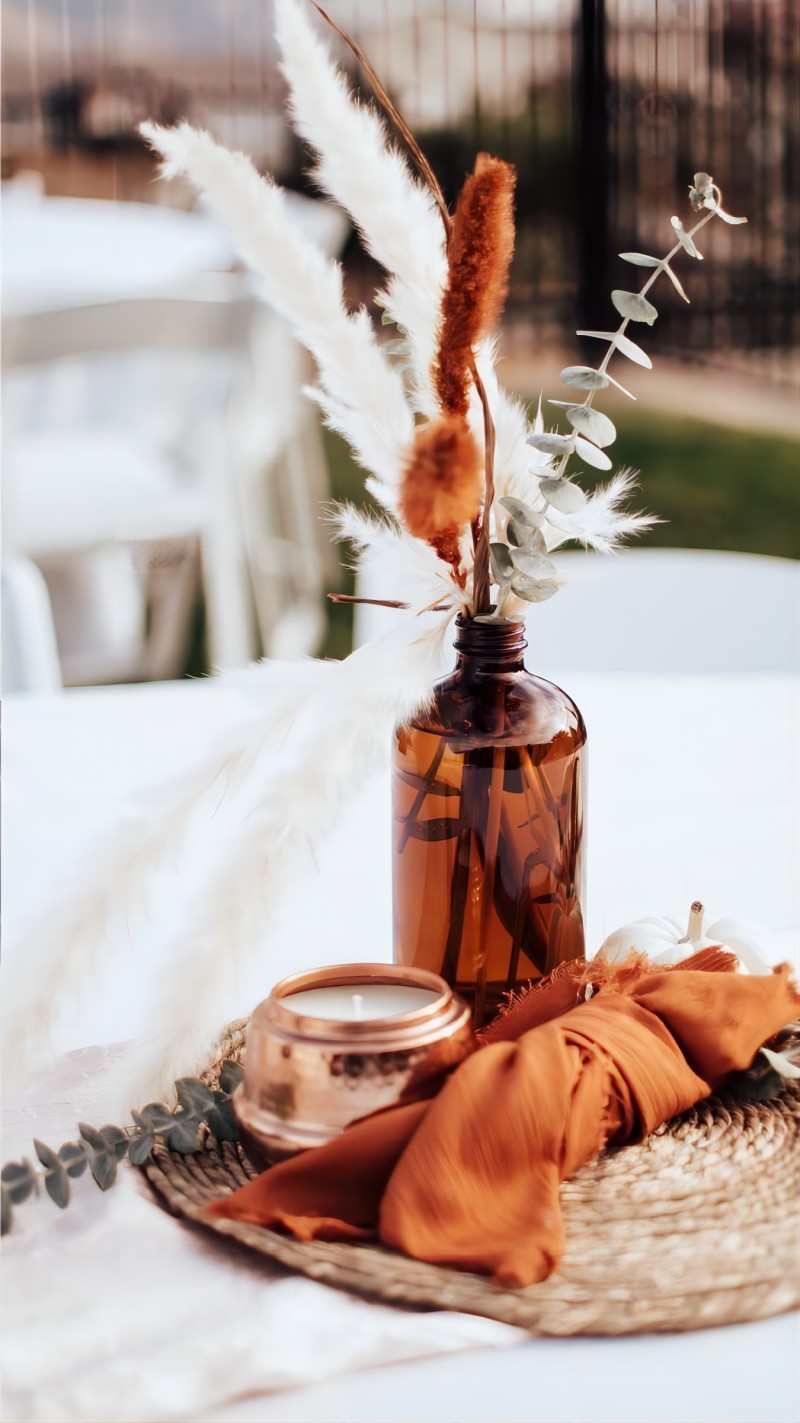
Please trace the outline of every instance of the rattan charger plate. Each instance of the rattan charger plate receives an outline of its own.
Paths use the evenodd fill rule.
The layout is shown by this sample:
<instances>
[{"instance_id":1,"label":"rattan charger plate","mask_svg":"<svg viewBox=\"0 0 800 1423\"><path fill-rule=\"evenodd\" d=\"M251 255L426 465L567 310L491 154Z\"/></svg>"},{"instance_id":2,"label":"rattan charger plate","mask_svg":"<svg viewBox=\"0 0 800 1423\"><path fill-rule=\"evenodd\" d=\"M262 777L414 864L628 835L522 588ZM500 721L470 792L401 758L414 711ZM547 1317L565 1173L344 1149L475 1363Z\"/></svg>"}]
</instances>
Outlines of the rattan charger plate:
<instances>
[{"instance_id":1,"label":"rattan charger plate","mask_svg":"<svg viewBox=\"0 0 800 1423\"><path fill-rule=\"evenodd\" d=\"M210 1201L233 1191L259 1173L240 1143L219 1143L209 1137L202 1151L184 1157L159 1144L144 1170L160 1202L173 1213L288 1268L327 1284L398 1305L457 1310L485 1316L545 1335L621 1335L652 1331L683 1331L774 1316L799 1304L798 1249L800 1242L800 1083L788 1082L768 1101L750 1100L741 1080L735 1091L719 1093L662 1127L643 1143L606 1153L561 1187L568 1248L558 1272L544 1283L519 1290L502 1289L481 1276L414 1261L380 1246L298 1241L274 1231L240 1222L204 1219L201 1211ZM227 1030L218 1058L205 1075L213 1083L222 1058L244 1056L244 1022Z\"/></svg>"}]
</instances>

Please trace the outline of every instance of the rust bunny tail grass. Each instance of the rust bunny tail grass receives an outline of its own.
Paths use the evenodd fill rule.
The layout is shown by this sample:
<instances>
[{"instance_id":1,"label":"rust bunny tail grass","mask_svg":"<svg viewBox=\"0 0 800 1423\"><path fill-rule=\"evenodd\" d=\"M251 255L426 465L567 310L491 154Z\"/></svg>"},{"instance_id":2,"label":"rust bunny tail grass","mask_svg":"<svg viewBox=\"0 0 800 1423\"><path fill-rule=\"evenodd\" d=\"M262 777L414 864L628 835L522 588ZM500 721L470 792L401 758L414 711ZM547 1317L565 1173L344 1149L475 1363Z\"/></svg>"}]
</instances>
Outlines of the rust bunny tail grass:
<instances>
[{"instance_id":1,"label":"rust bunny tail grass","mask_svg":"<svg viewBox=\"0 0 800 1423\"><path fill-rule=\"evenodd\" d=\"M514 167L483 152L477 158L474 171L466 180L457 204L448 254L449 278L443 300L440 341L434 374L439 398L444 410L465 415L468 407L468 385L474 348L493 327L501 314L507 293L508 273L514 245L513 199L516 177Z\"/></svg>"},{"instance_id":2,"label":"rust bunny tail grass","mask_svg":"<svg viewBox=\"0 0 800 1423\"><path fill-rule=\"evenodd\" d=\"M481 501L482 491L478 449L463 416L448 415L420 427L417 431L410 456L403 473L400 492L400 513L404 524L412 535L435 544L452 531L471 523L476 516Z\"/></svg>"}]
</instances>

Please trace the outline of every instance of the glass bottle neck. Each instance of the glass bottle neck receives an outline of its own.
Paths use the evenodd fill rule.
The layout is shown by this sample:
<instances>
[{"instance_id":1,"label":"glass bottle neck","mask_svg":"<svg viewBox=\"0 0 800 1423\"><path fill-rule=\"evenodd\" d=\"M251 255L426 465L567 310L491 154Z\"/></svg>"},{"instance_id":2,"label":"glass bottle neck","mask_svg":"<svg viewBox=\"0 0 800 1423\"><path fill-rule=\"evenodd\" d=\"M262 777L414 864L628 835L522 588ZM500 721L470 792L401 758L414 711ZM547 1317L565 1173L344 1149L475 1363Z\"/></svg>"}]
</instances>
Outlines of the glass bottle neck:
<instances>
[{"instance_id":1,"label":"glass bottle neck","mask_svg":"<svg viewBox=\"0 0 800 1423\"><path fill-rule=\"evenodd\" d=\"M477 621L460 614L456 620L456 634L454 644L457 654L457 666L472 669L479 668L498 673L524 670L524 653L527 646L524 622L488 621Z\"/></svg>"}]
</instances>

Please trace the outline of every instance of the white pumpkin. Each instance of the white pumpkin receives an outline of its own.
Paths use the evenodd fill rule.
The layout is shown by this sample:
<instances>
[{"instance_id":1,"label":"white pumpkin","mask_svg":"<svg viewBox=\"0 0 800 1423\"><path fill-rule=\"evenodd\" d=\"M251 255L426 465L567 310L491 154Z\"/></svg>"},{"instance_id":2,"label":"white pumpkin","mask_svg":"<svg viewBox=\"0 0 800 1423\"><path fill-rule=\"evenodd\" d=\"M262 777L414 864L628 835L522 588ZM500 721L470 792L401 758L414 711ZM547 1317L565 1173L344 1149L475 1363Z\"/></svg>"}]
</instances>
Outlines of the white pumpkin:
<instances>
[{"instance_id":1,"label":"white pumpkin","mask_svg":"<svg viewBox=\"0 0 800 1423\"><path fill-rule=\"evenodd\" d=\"M704 947L720 946L731 951L738 957L740 971L758 974L771 972L756 944L743 925L730 918L718 919L704 931L703 924L705 910L701 901L695 901L691 907L688 924L685 933L677 920L666 917L645 918L623 927L611 934L600 947L599 953L608 963L621 963L635 950L655 963L666 966L681 963Z\"/></svg>"}]
</instances>

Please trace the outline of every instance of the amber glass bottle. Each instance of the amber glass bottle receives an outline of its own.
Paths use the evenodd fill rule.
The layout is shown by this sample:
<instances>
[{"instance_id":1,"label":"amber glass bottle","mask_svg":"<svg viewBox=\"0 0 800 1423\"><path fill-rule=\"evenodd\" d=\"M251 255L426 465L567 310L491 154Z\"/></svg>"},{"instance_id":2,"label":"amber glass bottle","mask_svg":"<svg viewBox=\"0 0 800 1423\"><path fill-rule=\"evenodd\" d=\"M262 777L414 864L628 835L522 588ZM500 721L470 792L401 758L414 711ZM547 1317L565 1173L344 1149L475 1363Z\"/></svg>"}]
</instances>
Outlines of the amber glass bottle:
<instances>
[{"instance_id":1,"label":"amber glass bottle","mask_svg":"<svg viewBox=\"0 0 800 1423\"><path fill-rule=\"evenodd\" d=\"M560 688L527 672L522 659L526 645L524 624L458 618L455 671L436 686L430 709L396 731L393 764L393 828L394 938L396 962L436 971L473 1004L476 1026L490 1019L508 990L546 974L562 961L583 955L583 807L586 730L579 710Z\"/></svg>"}]
</instances>

